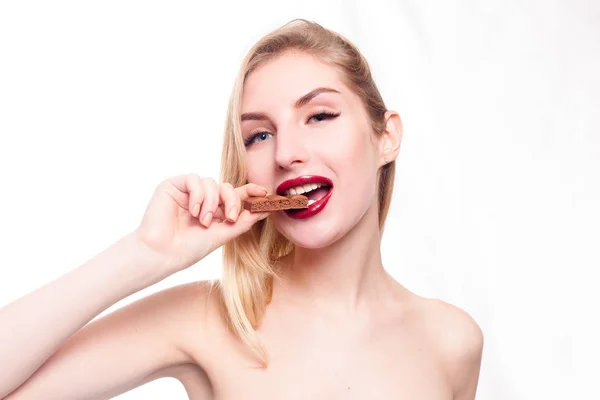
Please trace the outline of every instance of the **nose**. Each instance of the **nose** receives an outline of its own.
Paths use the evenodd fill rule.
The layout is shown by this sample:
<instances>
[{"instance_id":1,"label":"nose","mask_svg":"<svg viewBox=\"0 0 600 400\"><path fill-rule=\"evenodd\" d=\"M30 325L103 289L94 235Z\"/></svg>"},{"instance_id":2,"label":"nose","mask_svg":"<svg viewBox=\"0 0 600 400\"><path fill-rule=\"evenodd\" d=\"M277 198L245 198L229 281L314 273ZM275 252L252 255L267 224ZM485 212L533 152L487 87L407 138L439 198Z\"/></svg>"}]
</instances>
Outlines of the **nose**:
<instances>
[{"instance_id":1,"label":"nose","mask_svg":"<svg viewBox=\"0 0 600 400\"><path fill-rule=\"evenodd\" d=\"M279 132L275 140L275 157L276 167L280 170L290 169L299 164L303 164L307 161L309 153L307 146L300 133L296 132L292 129L287 129L283 132Z\"/></svg>"}]
</instances>

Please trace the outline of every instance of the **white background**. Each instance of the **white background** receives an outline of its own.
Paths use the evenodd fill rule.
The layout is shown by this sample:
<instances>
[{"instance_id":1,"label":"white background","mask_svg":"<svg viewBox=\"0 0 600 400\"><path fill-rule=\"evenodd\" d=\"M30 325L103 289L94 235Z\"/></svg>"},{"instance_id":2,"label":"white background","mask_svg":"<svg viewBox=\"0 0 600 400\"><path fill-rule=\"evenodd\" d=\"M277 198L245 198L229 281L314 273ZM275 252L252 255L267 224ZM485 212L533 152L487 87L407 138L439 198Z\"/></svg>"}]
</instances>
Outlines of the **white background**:
<instances>
[{"instance_id":1,"label":"white background","mask_svg":"<svg viewBox=\"0 0 600 400\"><path fill-rule=\"evenodd\" d=\"M597 386L600 330L598 326L599 209L600 135L600 2L574 1L328 1L252 2L113 1L89 2L2 1L0 9L0 307L80 265L137 226L156 185L167 176L191 172L217 179L227 101L240 60L258 38L295 17L311 19L354 40L367 57L388 107L399 111L405 123L393 202L383 243L384 266L403 284L422 295L442 298L465 309L478 321L486 336L478 399L533 399L600 398ZM107 312L163 288L186 282L220 276L219 250L196 265L111 307ZM117 399L186 398L182 385L172 379L163 379L126 393Z\"/></svg>"}]
</instances>

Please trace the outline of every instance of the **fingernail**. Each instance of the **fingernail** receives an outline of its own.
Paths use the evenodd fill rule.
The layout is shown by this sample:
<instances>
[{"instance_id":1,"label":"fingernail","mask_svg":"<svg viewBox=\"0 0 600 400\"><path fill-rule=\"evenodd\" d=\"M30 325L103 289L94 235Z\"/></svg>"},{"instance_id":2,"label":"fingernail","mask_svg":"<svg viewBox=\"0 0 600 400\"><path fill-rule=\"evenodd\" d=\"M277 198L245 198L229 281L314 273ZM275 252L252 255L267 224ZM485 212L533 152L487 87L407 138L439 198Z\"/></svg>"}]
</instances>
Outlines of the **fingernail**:
<instances>
[{"instance_id":1,"label":"fingernail","mask_svg":"<svg viewBox=\"0 0 600 400\"><path fill-rule=\"evenodd\" d=\"M262 220L266 218L271 214L269 213L263 213L259 218L258 220Z\"/></svg>"},{"instance_id":2,"label":"fingernail","mask_svg":"<svg viewBox=\"0 0 600 400\"><path fill-rule=\"evenodd\" d=\"M232 206L227 213L227 220L230 222L235 222L235 221L237 218L237 211L236 206Z\"/></svg>"},{"instance_id":3,"label":"fingernail","mask_svg":"<svg viewBox=\"0 0 600 400\"><path fill-rule=\"evenodd\" d=\"M212 212L207 212L202 220L202 224L207 227L209 227L210 223L211 222L213 213Z\"/></svg>"},{"instance_id":4,"label":"fingernail","mask_svg":"<svg viewBox=\"0 0 600 400\"><path fill-rule=\"evenodd\" d=\"M200 206L201 205L197 204L193 207L192 211L192 215L195 217L199 216L198 215L199 210L200 208Z\"/></svg>"}]
</instances>

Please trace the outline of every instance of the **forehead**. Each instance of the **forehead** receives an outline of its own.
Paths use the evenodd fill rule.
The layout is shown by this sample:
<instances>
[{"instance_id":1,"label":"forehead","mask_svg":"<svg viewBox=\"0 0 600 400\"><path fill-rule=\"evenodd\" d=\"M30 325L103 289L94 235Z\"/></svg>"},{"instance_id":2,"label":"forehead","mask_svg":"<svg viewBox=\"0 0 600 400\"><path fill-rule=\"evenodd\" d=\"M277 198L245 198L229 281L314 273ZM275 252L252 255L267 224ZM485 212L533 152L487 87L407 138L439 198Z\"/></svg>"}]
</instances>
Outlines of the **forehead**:
<instances>
[{"instance_id":1,"label":"forehead","mask_svg":"<svg viewBox=\"0 0 600 400\"><path fill-rule=\"evenodd\" d=\"M263 64L249 74L244 85L242 101L242 107L244 111L277 105L287 105L292 104L303 95L318 87L328 87L339 90L344 96L348 91L342 80L343 76L340 70L307 54L294 52L288 52Z\"/></svg>"}]
</instances>

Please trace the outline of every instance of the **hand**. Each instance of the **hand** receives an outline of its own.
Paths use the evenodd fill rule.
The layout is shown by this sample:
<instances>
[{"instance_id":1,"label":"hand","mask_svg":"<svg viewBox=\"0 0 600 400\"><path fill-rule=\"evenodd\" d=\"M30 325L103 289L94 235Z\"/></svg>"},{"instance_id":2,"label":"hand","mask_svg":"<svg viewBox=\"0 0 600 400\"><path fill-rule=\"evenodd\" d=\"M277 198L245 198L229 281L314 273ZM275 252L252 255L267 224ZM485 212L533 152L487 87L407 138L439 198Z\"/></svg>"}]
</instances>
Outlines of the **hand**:
<instances>
[{"instance_id":1,"label":"hand","mask_svg":"<svg viewBox=\"0 0 600 400\"><path fill-rule=\"evenodd\" d=\"M195 174L188 174L167 179L157 186L140 225L136 231L137 236L140 240L163 258L166 276L187 268L200 260L230 240L249 230L254 223L267 217L270 213L252 213L242 208L244 200L252 196L267 196L267 189L252 183L236 188L229 183L217 184L213 179L200 177Z\"/></svg>"}]
</instances>

